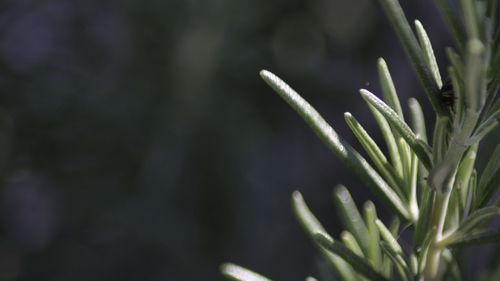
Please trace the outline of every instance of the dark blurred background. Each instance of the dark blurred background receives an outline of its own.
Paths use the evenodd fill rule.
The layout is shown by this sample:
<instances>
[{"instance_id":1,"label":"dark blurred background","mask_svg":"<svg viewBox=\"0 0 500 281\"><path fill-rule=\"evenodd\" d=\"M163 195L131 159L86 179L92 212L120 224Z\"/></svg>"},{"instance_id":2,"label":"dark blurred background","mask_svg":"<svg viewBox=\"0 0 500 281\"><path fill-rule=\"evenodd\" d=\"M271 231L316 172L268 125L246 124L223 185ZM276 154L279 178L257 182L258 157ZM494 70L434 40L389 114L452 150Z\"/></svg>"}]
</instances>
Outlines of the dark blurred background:
<instances>
[{"instance_id":1,"label":"dark blurred background","mask_svg":"<svg viewBox=\"0 0 500 281\"><path fill-rule=\"evenodd\" d=\"M334 236L342 231L331 200L331 189L339 182L349 187L359 205L373 196L363 184L337 160L306 125L258 76L259 69L267 68L287 81L317 108L342 136L359 148L343 119L343 112L351 111L377 140L382 139L357 90L365 87L379 94L375 61L381 56L386 59L405 107L407 98L417 96L427 111L429 106L402 49L376 1L370 0L113 0L104 1L26 0L5 0L0 2L0 177L0 280L222 280L218 268L222 262L230 261L246 266L277 280L301 280L309 274L317 275L322 264L317 252L294 218L290 206L291 191L299 189L313 210ZM443 46L453 45L432 0L421 1L401 1L410 21L419 17L427 29L442 67L446 62ZM375 200L382 219L390 218L380 201Z\"/></svg>"}]
</instances>

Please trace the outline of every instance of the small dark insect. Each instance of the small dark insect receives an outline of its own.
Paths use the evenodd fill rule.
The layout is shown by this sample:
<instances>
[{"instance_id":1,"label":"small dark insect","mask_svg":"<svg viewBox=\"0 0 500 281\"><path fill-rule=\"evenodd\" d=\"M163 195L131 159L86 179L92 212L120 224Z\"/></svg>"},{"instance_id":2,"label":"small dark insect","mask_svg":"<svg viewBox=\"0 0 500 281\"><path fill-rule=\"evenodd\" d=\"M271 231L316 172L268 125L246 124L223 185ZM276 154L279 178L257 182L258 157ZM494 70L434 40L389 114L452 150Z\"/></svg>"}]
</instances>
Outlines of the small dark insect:
<instances>
[{"instance_id":1,"label":"small dark insect","mask_svg":"<svg viewBox=\"0 0 500 281\"><path fill-rule=\"evenodd\" d=\"M450 79L447 79L443 85L440 91L440 98L441 104L445 106L446 107L450 107L453 111L453 108L455 100L455 96L453 86Z\"/></svg>"}]
</instances>

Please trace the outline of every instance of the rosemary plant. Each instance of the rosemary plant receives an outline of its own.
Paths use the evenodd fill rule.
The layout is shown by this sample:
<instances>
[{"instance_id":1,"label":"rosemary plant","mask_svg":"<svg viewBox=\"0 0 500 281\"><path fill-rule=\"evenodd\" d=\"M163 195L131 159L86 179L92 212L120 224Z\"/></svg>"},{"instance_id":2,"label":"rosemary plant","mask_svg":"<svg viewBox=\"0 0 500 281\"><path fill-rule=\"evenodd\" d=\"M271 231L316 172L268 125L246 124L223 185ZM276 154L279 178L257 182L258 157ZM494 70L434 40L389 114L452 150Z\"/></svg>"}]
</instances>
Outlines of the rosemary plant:
<instances>
[{"instance_id":1,"label":"rosemary plant","mask_svg":"<svg viewBox=\"0 0 500 281\"><path fill-rule=\"evenodd\" d=\"M412 97L408 102L410 117L406 122L388 67L383 59L378 60L379 77L382 87L382 99L363 88L360 92L377 122L384 137L388 152L387 157L351 113L345 113L345 120L361 144L372 164L340 137L312 106L277 76L265 70L260 73L265 82L296 110L333 152L359 176L373 192L383 199L396 215L396 219L388 225L378 219L374 204L368 200L359 211L346 186L337 186L334 191L334 200L346 229L338 240L330 236L308 208L300 192L296 191L292 194L293 209L299 221L342 280L449 280L462 280L462 273L456 261L462 247L500 241L500 229L488 227L488 221L500 213L500 199L495 198L500 186L500 143L496 148L482 171L476 170L476 157L481 140L498 127L500 115L500 33L497 0L480 1L463 0L454 8L445 0L435 0L455 40L456 48L447 48L450 65L447 69L449 80L443 81L428 37L421 23L416 20L414 34L397 0L380 0L381 5L404 48L419 79L436 115L432 140L427 140L424 116L418 101ZM231 279L248 281L269 279L234 264L223 264L222 273ZM409 224L413 232L412 247L404 249L398 242L400 223ZM489 280L500 280L500 266L488 275ZM307 280L316 280L310 276Z\"/></svg>"}]
</instances>

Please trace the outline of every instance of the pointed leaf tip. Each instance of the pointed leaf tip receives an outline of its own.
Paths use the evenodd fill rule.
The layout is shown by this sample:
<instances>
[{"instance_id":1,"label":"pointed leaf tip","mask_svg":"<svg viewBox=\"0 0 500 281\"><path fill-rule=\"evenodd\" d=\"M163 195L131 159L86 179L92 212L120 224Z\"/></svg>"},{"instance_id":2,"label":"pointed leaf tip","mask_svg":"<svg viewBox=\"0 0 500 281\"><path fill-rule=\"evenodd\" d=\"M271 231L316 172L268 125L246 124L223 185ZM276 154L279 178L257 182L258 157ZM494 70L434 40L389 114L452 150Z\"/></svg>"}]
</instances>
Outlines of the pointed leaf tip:
<instances>
[{"instance_id":1,"label":"pointed leaf tip","mask_svg":"<svg viewBox=\"0 0 500 281\"><path fill-rule=\"evenodd\" d=\"M237 265L230 263L225 263L221 265L220 269L222 273L222 274L231 279L237 281L271 281L271 280L263 276L252 271Z\"/></svg>"},{"instance_id":2,"label":"pointed leaf tip","mask_svg":"<svg viewBox=\"0 0 500 281\"><path fill-rule=\"evenodd\" d=\"M313 236L316 242L322 247L326 250L341 257L369 280L378 281L389 281L375 269L374 269L368 261L362 258L357 255L346 246L342 243L336 242L332 238L321 233L315 233Z\"/></svg>"},{"instance_id":3,"label":"pointed leaf tip","mask_svg":"<svg viewBox=\"0 0 500 281\"><path fill-rule=\"evenodd\" d=\"M365 101L376 109L379 113L383 115L389 123L393 126L410 146L424 166L428 169L432 168L431 167L431 159L430 161L431 148L424 142L418 139L410 128L398 115L392 108L374 94L365 89L360 89L360 93Z\"/></svg>"}]
</instances>

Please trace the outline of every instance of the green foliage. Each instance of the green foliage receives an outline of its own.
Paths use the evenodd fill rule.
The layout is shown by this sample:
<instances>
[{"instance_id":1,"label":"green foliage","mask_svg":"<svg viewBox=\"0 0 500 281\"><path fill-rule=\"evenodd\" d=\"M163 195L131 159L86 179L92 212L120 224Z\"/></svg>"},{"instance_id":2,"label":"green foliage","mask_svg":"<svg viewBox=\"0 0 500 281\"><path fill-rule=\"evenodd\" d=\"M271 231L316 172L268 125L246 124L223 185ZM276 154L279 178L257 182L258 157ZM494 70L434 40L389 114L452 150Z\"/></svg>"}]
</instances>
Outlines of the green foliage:
<instances>
[{"instance_id":1,"label":"green foliage","mask_svg":"<svg viewBox=\"0 0 500 281\"><path fill-rule=\"evenodd\" d=\"M500 114L500 100L498 96L500 82L500 30L494 23L498 21L496 1L482 1L462 0L459 11L455 11L445 0L435 0L454 37L458 51L448 49L450 81L442 81L431 43L422 24L418 19L415 23L417 36L413 33L397 0L379 0L404 48L436 114L432 145L428 143L422 110L416 98L409 99L410 125L406 123L402 108L387 65L383 59L379 60L378 67L383 99L364 89L360 91L380 128L388 148L389 158L351 113L345 113L345 120L364 149L375 168L358 152L343 140L312 106L277 76L266 70L261 71L262 78L288 103L296 110L335 154L357 173L376 194L386 201L398 220L388 228L378 217L373 203L368 201L360 213L346 186L335 187L333 199L346 230L338 241L329 235L307 206L301 194L297 190L293 195L292 205L298 219L315 244L329 261L342 280L388 280L394 278L392 267L397 271L399 280L462 280L457 261L459 250L467 246L500 241L500 229L487 227L489 221L500 213L499 201L490 205L500 186L500 144L492 153L484 169L478 173L476 165L481 140L497 127ZM399 219L414 231L413 246L405 251L399 243ZM225 268L222 272L236 280L266 280L253 273L233 274ZM451 101L446 101L444 95L449 95L452 91Z\"/></svg>"}]
</instances>

